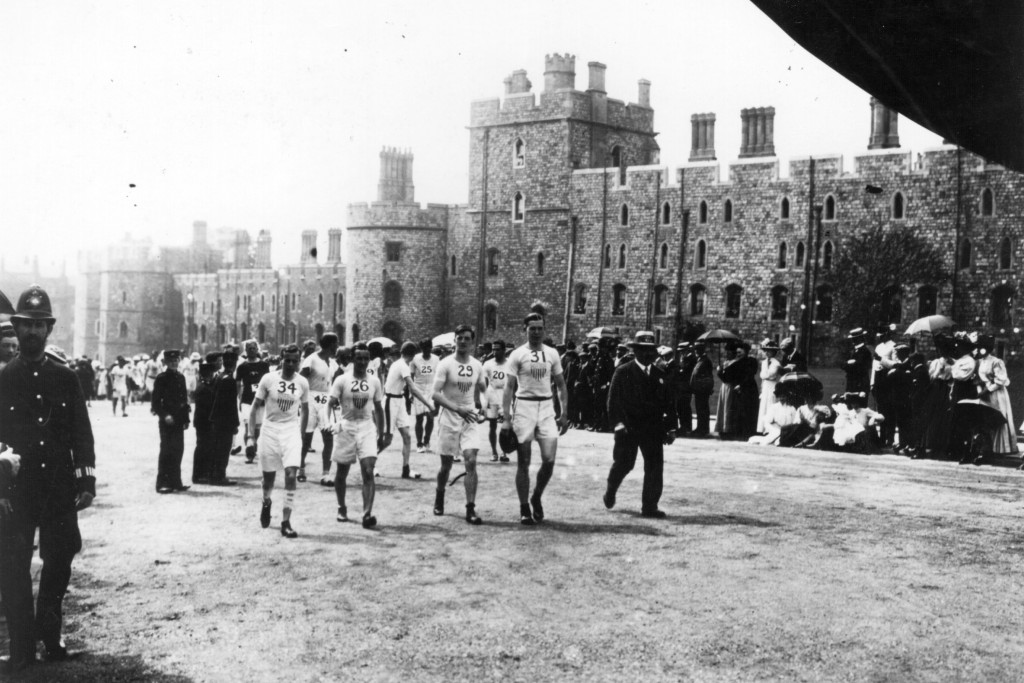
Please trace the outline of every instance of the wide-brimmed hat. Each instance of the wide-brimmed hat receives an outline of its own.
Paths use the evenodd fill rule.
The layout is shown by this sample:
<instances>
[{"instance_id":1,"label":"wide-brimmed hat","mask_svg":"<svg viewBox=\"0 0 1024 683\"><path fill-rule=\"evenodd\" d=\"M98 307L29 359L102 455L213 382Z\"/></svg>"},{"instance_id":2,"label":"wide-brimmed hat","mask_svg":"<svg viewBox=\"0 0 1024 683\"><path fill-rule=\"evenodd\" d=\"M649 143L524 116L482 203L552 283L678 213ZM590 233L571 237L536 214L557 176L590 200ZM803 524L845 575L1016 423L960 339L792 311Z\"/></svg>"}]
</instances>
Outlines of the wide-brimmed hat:
<instances>
[{"instance_id":1,"label":"wide-brimmed hat","mask_svg":"<svg viewBox=\"0 0 1024 683\"><path fill-rule=\"evenodd\" d=\"M638 331L635 335L633 341L626 344L629 348L646 348L657 349L657 344L655 334L651 331Z\"/></svg>"},{"instance_id":2,"label":"wide-brimmed hat","mask_svg":"<svg viewBox=\"0 0 1024 683\"><path fill-rule=\"evenodd\" d=\"M192 361L197 361L201 360L202 356L199 352L193 352L190 357L191 362Z\"/></svg>"},{"instance_id":3,"label":"wide-brimmed hat","mask_svg":"<svg viewBox=\"0 0 1024 683\"><path fill-rule=\"evenodd\" d=\"M862 340L867 337L867 332L863 328L859 327L853 329L849 331L847 338L852 341L858 341Z\"/></svg>"},{"instance_id":4,"label":"wide-brimmed hat","mask_svg":"<svg viewBox=\"0 0 1024 683\"><path fill-rule=\"evenodd\" d=\"M765 351L769 351L771 350L778 351L780 347L778 343L771 339L769 337L763 341L761 345L761 349Z\"/></svg>"},{"instance_id":5,"label":"wide-brimmed hat","mask_svg":"<svg viewBox=\"0 0 1024 683\"><path fill-rule=\"evenodd\" d=\"M22 319L27 320L39 320L49 322L55 322L49 296L41 286L33 284L20 295L15 313L11 316L12 320Z\"/></svg>"}]
</instances>

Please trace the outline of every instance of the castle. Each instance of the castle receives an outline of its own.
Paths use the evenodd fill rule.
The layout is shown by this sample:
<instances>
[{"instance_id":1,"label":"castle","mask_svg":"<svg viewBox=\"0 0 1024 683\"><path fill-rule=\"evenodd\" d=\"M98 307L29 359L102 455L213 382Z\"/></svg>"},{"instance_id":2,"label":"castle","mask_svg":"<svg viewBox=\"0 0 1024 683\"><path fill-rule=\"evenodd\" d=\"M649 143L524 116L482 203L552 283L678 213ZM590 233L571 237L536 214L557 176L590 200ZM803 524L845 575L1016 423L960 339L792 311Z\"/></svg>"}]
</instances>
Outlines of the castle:
<instances>
[{"instance_id":1,"label":"castle","mask_svg":"<svg viewBox=\"0 0 1024 683\"><path fill-rule=\"evenodd\" d=\"M111 336L125 319L130 329L146 330L142 348L177 345L200 351L254 335L272 348L333 329L345 343L381 335L397 340L434 335L464 322L476 325L480 339L521 339L521 317L531 309L544 312L551 337L580 340L595 326L611 326L624 335L651 328L665 344L677 339L687 324L734 330L747 339L811 336L817 362L829 362L845 332L833 327L829 272L847 237L877 225L906 225L944 251L950 278L890 292L889 321L900 325L933 313L953 314L962 324L986 326L1012 354L1020 344L1016 328L1017 248L1022 246L1023 176L945 143L915 156L899 147L897 113L872 99L867 151L854 157L850 171L837 154L791 159L784 178L774 144L774 108L756 107L741 111L742 146L723 176L715 146L715 113L693 114L689 162L673 170L660 165L649 82L640 79L635 103L610 98L605 90L605 64L589 62L587 90L576 90L575 57L555 54L546 56L543 91L537 94L523 69L506 77L504 96L471 102L468 204L420 204L415 201L411 152L385 148L381 153L377 202L349 205L342 260L342 230L330 229L326 262L316 259L316 232L305 231L299 264L271 269L269 232L258 235L254 253L246 232L237 233L233 257L196 269L198 255L207 254L204 224L197 224L193 245L176 257L165 253L157 270L107 271L107 281L86 289L84 349L89 350L94 327L100 355L121 347Z\"/></svg>"}]
</instances>

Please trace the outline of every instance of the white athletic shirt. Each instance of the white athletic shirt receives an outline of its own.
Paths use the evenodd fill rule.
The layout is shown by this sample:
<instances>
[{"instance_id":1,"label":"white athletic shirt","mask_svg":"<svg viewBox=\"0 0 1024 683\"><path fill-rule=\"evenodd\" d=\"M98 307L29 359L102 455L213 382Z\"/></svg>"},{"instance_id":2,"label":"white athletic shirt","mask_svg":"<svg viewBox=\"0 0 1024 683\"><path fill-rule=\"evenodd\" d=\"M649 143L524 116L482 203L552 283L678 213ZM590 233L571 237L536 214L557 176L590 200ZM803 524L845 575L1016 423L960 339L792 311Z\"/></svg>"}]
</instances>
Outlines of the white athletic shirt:
<instances>
[{"instance_id":1,"label":"white athletic shirt","mask_svg":"<svg viewBox=\"0 0 1024 683\"><path fill-rule=\"evenodd\" d=\"M552 396L552 378L562 375L562 366L556 350L543 344L541 350L536 351L531 349L527 343L513 350L508 359L508 374L517 376L518 384L516 397L545 398Z\"/></svg>"},{"instance_id":2,"label":"white athletic shirt","mask_svg":"<svg viewBox=\"0 0 1024 683\"><path fill-rule=\"evenodd\" d=\"M403 394L406 388L405 379L411 377L410 369L407 363L403 359L399 358L390 366L384 387L385 394L396 395Z\"/></svg>"},{"instance_id":3,"label":"white athletic shirt","mask_svg":"<svg viewBox=\"0 0 1024 683\"><path fill-rule=\"evenodd\" d=\"M127 393L127 378L129 373L128 366L123 366L115 365L110 369L109 374L113 391L123 394Z\"/></svg>"},{"instance_id":4,"label":"white athletic shirt","mask_svg":"<svg viewBox=\"0 0 1024 683\"><path fill-rule=\"evenodd\" d=\"M509 369L509 359L506 357L504 361L499 365L494 357L486 361L483 365L483 372L488 384L488 390L494 392L503 392L507 383L507 376Z\"/></svg>"},{"instance_id":5,"label":"white athletic shirt","mask_svg":"<svg viewBox=\"0 0 1024 683\"><path fill-rule=\"evenodd\" d=\"M303 360L300 369L310 368L308 380L310 391L325 393L329 391L331 387L331 380L337 367L336 363L333 359L329 359L326 363L316 352L307 357Z\"/></svg>"},{"instance_id":6,"label":"white athletic shirt","mask_svg":"<svg viewBox=\"0 0 1024 683\"><path fill-rule=\"evenodd\" d=\"M426 394L431 394L434 383L435 373L440 360L437 356L432 354L425 358L419 352L409 364L411 375L415 384Z\"/></svg>"},{"instance_id":7,"label":"white athletic shirt","mask_svg":"<svg viewBox=\"0 0 1024 683\"><path fill-rule=\"evenodd\" d=\"M309 403L309 384L306 379L296 372L290 380L285 380L280 372L272 372L263 376L258 385L255 398L263 400L265 404L264 423L299 423L299 417L300 405Z\"/></svg>"},{"instance_id":8,"label":"white athletic shirt","mask_svg":"<svg viewBox=\"0 0 1024 683\"><path fill-rule=\"evenodd\" d=\"M475 410L476 406L475 395L475 388L479 387L482 392L484 388L482 366L478 360L470 356L467 363L458 363L455 353L439 361L437 368L434 386L434 392L440 391L445 398L459 407Z\"/></svg>"},{"instance_id":9,"label":"white athletic shirt","mask_svg":"<svg viewBox=\"0 0 1024 683\"><path fill-rule=\"evenodd\" d=\"M358 379L352 374L347 373L337 377L334 381L330 393L331 397L339 401L342 411L341 420L342 424L358 423L373 419L374 403L382 401L383 393L379 380L375 377L368 374L362 379Z\"/></svg>"}]
</instances>

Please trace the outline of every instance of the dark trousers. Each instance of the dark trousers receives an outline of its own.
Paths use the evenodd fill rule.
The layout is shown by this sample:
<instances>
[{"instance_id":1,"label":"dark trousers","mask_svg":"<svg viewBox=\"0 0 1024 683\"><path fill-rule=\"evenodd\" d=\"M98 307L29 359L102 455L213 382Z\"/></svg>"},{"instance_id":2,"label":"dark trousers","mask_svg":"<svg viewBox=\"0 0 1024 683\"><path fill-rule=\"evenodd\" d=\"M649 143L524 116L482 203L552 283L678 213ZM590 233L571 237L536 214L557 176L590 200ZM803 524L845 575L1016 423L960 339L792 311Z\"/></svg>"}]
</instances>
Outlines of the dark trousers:
<instances>
[{"instance_id":1,"label":"dark trousers","mask_svg":"<svg viewBox=\"0 0 1024 683\"><path fill-rule=\"evenodd\" d=\"M192 479L193 483L199 483L203 481L209 481L213 475L212 440L212 430L208 429L196 429L196 444L193 457L193 462Z\"/></svg>"},{"instance_id":2,"label":"dark trousers","mask_svg":"<svg viewBox=\"0 0 1024 683\"><path fill-rule=\"evenodd\" d=\"M676 397L676 405L679 422L679 427L678 434L683 436L688 435L693 431L692 426L692 413L691 408L692 394L688 392L679 392Z\"/></svg>"},{"instance_id":3,"label":"dark trousers","mask_svg":"<svg viewBox=\"0 0 1024 683\"><path fill-rule=\"evenodd\" d=\"M608 490L613 493L617 491L625 477L633 468L636 461L638 450L642 453L644 461L644 476L641 506L642 511L647 512L657 510L663 487L663 472L664 458L662 437L654 438L648 434L640 435L630 433L620 430L615 433L613 455L613 463L608 476Z\"/></svg>"},{"instance_id":4,"label":"dark trousers","mask_svg":"<svg viewBox=\"0 0 1024 683\"><path fill-rule=\"evenodd\" d=\"M0 523L0 585L10 644L10 657L16 661L33 659L36 651L36 640L42 640L49 650L60 644L62 621L62 603L70 580L72 560L81 549L81 538L73 505L64 504L54 511L49 491L40 491L36 504L15 500L12 517ZM35 529L39 528L39 552L43 563L35 609L33 603L31 564Z\"/></svg>"},{"instance_id":5,"label":"dark trousers","mask_svg":"<svg viewBox=\"0 0 1024 683\"><path fill-rule=\"evenodd\" d=\"M168 426L161 421L159 425L160 444L156 489L169 488L177 488L182 486L181 473L181 465L184 449L184 429L178 425Z\"/></svg>"},{"instance_id":6,"label":"dark trousers","mask_svg":"<svg viewBox=\"0 0 1024 683\"><path fill-rule=\"evenodd\" d=\"M710 393L694 393L693 398L697 422L696 435L707 436L710 431Z\"/></svg>"},{"instance_id":7,"label":"dark trousers","mask_svg":"<svg viewBox=\"0 0 1024 683\"><path fill-rule=\"evenodd\" d=\"M211 430L210 449L210 476L213 481L218 481L226 478L226 471L229 463L234 434L233 429L217 429L215 428Z\"/></svg>"}]
</instances>

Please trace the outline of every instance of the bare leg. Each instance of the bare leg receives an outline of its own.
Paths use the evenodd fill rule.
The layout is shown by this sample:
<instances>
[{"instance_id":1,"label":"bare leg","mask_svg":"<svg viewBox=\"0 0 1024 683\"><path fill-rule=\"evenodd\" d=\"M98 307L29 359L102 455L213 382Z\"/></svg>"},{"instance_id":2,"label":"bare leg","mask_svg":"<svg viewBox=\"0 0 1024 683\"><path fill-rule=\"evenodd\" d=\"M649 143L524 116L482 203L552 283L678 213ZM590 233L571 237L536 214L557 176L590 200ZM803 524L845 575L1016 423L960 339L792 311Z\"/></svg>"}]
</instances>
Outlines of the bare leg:
<instances>
[{"instance_id":1,"label":"bare leg","mask_svg":"<svg viewBox=\"0 0 1024 683\"><path fill-rule=\"evenodd\" d=\"M369 457L359 461L362 477L363 513L364 518L370 516L371 517L375 494L375 485L374 470L377 457Z\"/></svg>"}]
</instances>

